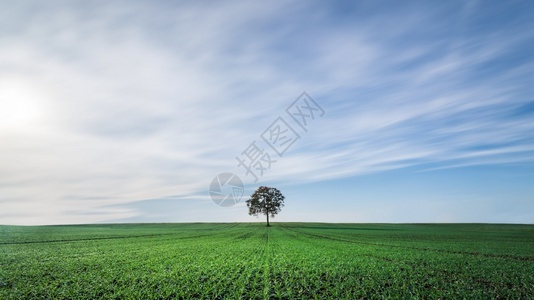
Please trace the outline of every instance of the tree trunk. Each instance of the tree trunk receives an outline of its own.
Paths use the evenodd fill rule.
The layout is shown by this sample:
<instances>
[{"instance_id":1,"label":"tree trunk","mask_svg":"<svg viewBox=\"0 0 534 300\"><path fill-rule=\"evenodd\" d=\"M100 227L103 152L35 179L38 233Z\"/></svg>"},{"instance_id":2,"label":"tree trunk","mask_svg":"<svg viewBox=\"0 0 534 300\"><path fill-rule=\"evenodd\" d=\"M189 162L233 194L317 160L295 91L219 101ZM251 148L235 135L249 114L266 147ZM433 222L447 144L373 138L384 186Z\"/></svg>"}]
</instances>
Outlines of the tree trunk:
<instances>
[{"instance_id":1,"label":"tree trunk","mask_svg":"<svg viewBox=\"0 0 534 300\"><path fill-rule=\"evenodd\" d=\"M269 227L270 226L269 221L269 215L267 212L266 216L267 214L267 227Z\"/></svg>"}]
</instances>

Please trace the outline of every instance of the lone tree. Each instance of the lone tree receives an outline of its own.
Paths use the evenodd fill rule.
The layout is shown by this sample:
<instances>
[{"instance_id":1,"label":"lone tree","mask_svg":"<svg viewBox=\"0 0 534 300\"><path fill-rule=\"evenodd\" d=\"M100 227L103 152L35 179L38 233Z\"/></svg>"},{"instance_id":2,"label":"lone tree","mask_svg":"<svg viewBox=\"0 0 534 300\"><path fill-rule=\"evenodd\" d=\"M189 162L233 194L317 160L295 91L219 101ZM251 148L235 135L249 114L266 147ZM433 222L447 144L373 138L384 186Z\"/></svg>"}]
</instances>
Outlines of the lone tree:
<instances>
[{"instance_id":1,"label":"lone tree","mask_svg":"<svg viewBox=\"0 0 534 300\"><path fill-rule=\"evenodd\" d=\"M284 205L284 200L285 198L282 194L278 189L271 187L261 186L252 194L250 199L246 201L247 205L249 209L249 215L257 216L260 214L265 214L267 218L267 226L270 226L269 221L269 216L273 217L281 211L281 209Z\"/></svg>"}]
</instances>

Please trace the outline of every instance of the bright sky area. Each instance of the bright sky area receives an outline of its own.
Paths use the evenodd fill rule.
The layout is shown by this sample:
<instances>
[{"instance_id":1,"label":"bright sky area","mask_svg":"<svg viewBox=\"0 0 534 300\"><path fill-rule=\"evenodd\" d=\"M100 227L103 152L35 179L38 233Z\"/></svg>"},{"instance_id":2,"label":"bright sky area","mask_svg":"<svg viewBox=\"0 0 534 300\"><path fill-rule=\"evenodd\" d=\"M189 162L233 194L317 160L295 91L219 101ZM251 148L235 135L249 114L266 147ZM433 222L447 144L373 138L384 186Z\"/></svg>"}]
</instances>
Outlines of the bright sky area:
<instances>
[{"instance_id":1,"label":"bright sky area","mask_svg":"<svg viewBox=\"0 0 534 300\"><path fill-rule=\"evenodd\" d=\"M85 1L0 1L0 224L56 224L118 222L211 222L264 221L248 215L244 201L259 185L276 186L286 197L286 206L274 221L361 222L471 222L534 223L534 207L534 5L533 1ZM243 200L230 208L214 204L208 191L213 178L224 171L238 175L245 187ZM256 149L264 170L256 164L237 164ZM297 98L305 91L314 102L307 98L310 110ZM273 141L275 130L286 133ZM244 168L250 165L258 180Z\"/></svg>"}]
</instances>

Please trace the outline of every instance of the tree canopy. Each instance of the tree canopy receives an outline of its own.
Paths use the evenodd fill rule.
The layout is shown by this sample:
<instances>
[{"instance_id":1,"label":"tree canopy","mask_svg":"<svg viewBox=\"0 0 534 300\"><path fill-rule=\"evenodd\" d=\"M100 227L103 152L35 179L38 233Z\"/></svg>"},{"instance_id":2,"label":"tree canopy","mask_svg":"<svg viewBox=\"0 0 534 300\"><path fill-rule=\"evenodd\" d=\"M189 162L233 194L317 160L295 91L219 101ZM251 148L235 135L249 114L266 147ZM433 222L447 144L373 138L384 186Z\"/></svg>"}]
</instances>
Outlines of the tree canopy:
<instances>
[{"instance_id":1,"label":"tree canopy","mask_svg":"<svg viewBox=\"0 0 534 300\"><path fill-rule=\"evenodd\" d=\"M275 218L273 217L281 211L281 209L284 205L284 200L285 198L279 190L275 188L271 187L264 186L260 186L251 196L246 202L249 209L249 215L257 216L261 214L266 215L267 221L267 226L270 226L269 217Z\"/></svg>"}]
</instances>

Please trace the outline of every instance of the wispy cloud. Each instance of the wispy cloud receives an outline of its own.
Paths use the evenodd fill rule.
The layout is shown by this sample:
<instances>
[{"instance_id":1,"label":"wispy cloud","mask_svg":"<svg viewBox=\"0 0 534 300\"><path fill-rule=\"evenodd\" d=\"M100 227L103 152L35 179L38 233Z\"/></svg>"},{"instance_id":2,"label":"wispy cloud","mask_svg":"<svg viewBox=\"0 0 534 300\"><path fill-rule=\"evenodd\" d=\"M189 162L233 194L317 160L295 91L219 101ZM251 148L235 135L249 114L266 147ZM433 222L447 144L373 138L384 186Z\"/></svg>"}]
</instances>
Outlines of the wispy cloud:
<instances>
[{"instance_id":1,"label":"wispy cloud","mask_svg":"<svg viewBox=\"0 0 534 300\"><path fill-rule=\"evenodd\" d=\"M495 8L474 2L433 5L397 4L387 7L361 2L345 8L320 2L281 1L267 4L228 1L206 4L183 2L72 4L57 3L1 3L0 18L0 113L5 122L0 121L0 223L94 222L112 220L154 219L138 201L173 201L172 194L192 200L190 211L210 203L204 199L209 182L217 173L229 170L245 177L234 159L305 89L328 113L263 177L264 182L309 182L416 166L422 170L482 164L533 163L534 146L530 51L534 44L530 12L510 4Z\"/></svg>"}]
</instances>

